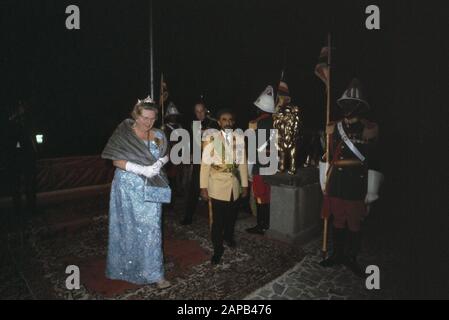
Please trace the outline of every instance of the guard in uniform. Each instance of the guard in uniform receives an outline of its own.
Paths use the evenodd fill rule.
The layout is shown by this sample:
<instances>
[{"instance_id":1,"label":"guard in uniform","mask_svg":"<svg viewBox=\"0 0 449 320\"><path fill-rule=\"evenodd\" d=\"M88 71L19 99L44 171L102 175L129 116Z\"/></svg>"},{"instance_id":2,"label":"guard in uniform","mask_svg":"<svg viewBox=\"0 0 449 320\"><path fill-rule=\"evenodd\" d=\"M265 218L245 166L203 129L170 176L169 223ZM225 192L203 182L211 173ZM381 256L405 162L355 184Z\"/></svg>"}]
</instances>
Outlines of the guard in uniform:
<instances>
[{"instance_id":1,"label":"guard in uniform","mask_svg":"<svg viewBox=\"0 0 449 320\"><path fill-rule=\"evenodd\" d=\"M165 133L168 139L170 140L170 135L174 130L183 128L182 127L180 123L179 118L181 115L178 110L176 106L171 101L169 105L168 104L167 110L165 116L165 123L163 127ZM177 142L169 142L173 144Z\"/></svg>"},{"instance_id":2,"label":"guard in uniform","mask_svg":"<svg viewBox=\"0 0 449 320\"><path fill-rule=\"evenodd\" d=\"M267 157L269 154L271 140L270 139L271 129L273 129L273 119L272 115L275 111L275 106L273 89L270 85L265 90L254 103L255 106L259 108L258 113L259 113L258 117L249 123L249 128L256 131L256 135L258 152L256 152L257 157L256 162L253 166L249 165L250 175L252 178L252 190L256 204L257 225L251 228L246 229L247 233L259 234L263 234L269 229L270 221L270 205L271 193L270 186L264 182L263 177L260 173L260 168L266 167L270 166L268 164L262 165L259 156L259 152L266 152ZM259 139L259 129L263 129L265 133L265 136L261 142Z\"/></svg>"},{"instance_id":3,"label":"guard in uniform","mask_svg":"<svg viewBox=\"0 0 449 320\"><path fill-rule=\"evenodd\" d=\"M223 240L231 248L236 246L234 235L234 229L237 217L237 199L248 196L248 170L245 155L244 138L239 139L233 131L234 119L232 113L228 110L220 110L217 116L218 123L221 129L204 142L200 176L200 185L202 198L210 202L211 236L214 249L214 253L211 259L211 264L219 264L224 251ZM240 148L237 144L241 143Z\"/></svg>"},{"instance_id":4,"label":"guard in uniform","mask_svg":"<svg viewBox=\"0 0 449 320\"><path fill-rule=\"evenodd\" d=\"M365 273L363 269L358 265L357 260L361 245L360 228L361 222L368 212L369 205L378 199L378 192L383 176L379 171L378 154L376 147L378 136L378 124L366 120L363 115L369 110L369 105L362 95L360 84L357 79L353 79L349 87L337 102L344 116L342 120L328 125L327 133L331 135L330 144L330 164L327 172L325 163L320 161L320 181L324 196L322 212L323 217L333 216L333 230L332 234L333 252L329 258L321 262L322 267L329 267L344 264L356 274L362 277Z\"/></svg>"},{"instance_id":5,"label":"guard in uniform","mask_svg":"<svg viewBox=\"0 0 449 320\"><path fill-rule=\"evenodd\" d=\"M177 143L177 139L171 141L170 139L172 132L175 132L175 138L177 129L182 129L182 126L179 121L180 114L176 106L173 102L169 102L165 116L165 122L162 128L166 136L169 141L169 145L170 149ZM182 180L183 176L182 172L183 168L182 164L175 165L169 161L166 168L167 176L175 196L181 193L183 186L183 182Z\"/></svg>"}]
</instances>

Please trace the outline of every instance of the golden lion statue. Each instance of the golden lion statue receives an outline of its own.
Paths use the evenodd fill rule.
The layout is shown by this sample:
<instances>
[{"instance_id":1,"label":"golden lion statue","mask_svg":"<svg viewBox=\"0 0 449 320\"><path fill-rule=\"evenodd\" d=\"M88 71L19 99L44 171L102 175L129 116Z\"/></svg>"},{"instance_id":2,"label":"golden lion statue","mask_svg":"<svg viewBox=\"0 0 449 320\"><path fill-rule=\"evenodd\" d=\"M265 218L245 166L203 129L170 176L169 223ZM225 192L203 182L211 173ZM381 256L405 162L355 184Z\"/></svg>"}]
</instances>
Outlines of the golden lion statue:
<instances>
[{"instance_id":1,"label":"golden lion statue","mask_svg":"<svg viewBox=\"0 0 449 320\"><path fill-rule=\"evenodd\" d=\"M300 116L301 110L299 106L288 105L279 108L277 112L273 116L274 121L273 124L274 128L278 130L277 148L279 152L280 159L279 160L279 172L285 172L286 160L286 156L288 156L290 160L290 164L288 174L293 175L296 173L296 144L299 137L299 132L301 124L301 120Z\"/></svg>"}]
</instances>

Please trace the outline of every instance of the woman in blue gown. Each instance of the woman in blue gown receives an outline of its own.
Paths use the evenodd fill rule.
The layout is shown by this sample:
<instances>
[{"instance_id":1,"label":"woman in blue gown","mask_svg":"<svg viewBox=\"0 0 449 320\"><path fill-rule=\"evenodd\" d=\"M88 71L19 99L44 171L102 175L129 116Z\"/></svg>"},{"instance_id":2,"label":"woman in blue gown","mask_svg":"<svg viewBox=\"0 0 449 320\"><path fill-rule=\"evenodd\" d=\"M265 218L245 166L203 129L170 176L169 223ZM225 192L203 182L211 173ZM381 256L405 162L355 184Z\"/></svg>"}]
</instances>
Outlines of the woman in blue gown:
<instances>
[{"instance_id":1,"label":"woman in blue gown","mask_svg":"<svg viewBox=\"0 0 449 320\"><path fill-rule=\"evenodd\" d=\"M110 139L102 154L102 158L111 159L116 169L111 189L109 215L109 237L106 274L107 278L122 280L137 284L157 283L160 288L165 288L171 285L164 277L161 221L162 203L145 201L145 189L154 186L168 186L168 181L162 167L168 161L167 150L167 140L162 130L153 128L158 112L157 106L151 99L151 97L137 103L132 113L133 119L127 119L119 125Z\"/></svg>"}]
</instances>

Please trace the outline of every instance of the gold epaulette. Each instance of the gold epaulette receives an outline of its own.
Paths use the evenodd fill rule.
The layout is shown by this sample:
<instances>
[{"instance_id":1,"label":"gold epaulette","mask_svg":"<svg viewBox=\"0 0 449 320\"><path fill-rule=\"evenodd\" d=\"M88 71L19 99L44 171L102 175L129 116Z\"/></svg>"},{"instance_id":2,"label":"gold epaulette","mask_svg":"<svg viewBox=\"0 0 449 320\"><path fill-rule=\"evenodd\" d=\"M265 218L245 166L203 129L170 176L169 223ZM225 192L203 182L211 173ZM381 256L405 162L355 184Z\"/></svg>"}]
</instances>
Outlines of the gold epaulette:
<instances>
[{"instance_id":1,"label":"gold epaulette","mask_svg":"<svg viewBox=\"0 0 449 320\"><path fill-rule=\"evenodd\" d=\"M202 141L202 149L203 151L205 147L209 144L213 142L214 140L213 136L210 136L209 139L210 140Z\"/></svg>"}]
</instances>

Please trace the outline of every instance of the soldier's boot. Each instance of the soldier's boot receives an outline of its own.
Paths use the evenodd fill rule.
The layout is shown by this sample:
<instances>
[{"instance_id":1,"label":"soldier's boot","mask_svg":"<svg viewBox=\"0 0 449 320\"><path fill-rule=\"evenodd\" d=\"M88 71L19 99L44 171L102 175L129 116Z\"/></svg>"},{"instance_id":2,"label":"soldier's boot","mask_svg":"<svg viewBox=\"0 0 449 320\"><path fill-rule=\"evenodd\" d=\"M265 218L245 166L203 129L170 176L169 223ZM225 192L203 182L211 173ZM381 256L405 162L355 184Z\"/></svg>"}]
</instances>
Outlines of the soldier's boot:
<instances>
[{"instance_id":1,"label":"soldier's boot","mask_svg":"<svg viewBox=\"0 0 449 320\"><path fill-rule=\"evenodd\" d=\"M337 266L343 264L344 260L345 260L344 253L345 241L346 235L346 231L345 229L333 228L333 250L332 255L328 258L320 262L321 267L332 267Z\"/></svg>"},{"instance_id":2,"label":"soldier's boot","mask_svg":"<svg viewBox=\"0 0 449 320\"><path fill-rule=\"evenodd\" d=\"M356 276L361 277L365 277L365 273L363 267L357 262L357 257L360 251L361 245L361 237L360 232L351 232L351 230L348 234L348 248L347 255L344 262L344 265L353 272Z\"/></svg>"},{"instance_id":3,"label":"soldier's boot","mask_svg":"<svg viewBox=\"0 0 449 320\"><path fill-rule=\"evenodd\" d=\"M263 205L259 204L256 204L257 210L257 225L254 227L246 229L246 230L248 233L257 234L264 234L263 226L264 220L264 218Z\"/></svg>"}]
</instances>

